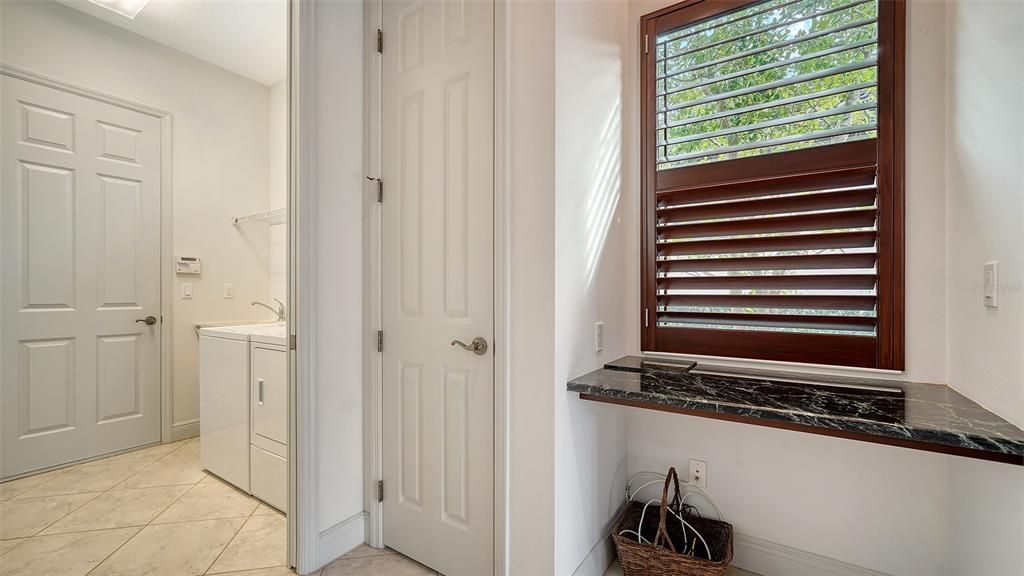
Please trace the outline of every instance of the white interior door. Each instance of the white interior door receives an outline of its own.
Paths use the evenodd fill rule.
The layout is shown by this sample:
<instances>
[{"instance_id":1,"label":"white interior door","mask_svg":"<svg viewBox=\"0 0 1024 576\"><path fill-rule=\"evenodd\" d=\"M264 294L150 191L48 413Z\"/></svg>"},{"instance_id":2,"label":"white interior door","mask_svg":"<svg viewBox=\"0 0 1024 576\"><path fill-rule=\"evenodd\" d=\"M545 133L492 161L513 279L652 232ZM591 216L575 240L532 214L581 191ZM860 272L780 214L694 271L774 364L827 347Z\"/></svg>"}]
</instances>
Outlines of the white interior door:
<instances>
[{"instance_id":1,"label":"white interior door","mask_svg":"<svg viewBox=\"0 0 1024 576\"><path fill-rule=\"evenodd\" d=\"M160 119L24 80L0 75L2 98L2 155L2 244L1 321L2 325L2 458L0 478L160 440L160 326L135 322L150 315L159 318L160 152Z\"/></svg>"},{"instance_id":2,"label":"white interior door","mask_svg":"<svg viewBox=\"0 0 1024 576\"><path fill-rule=\"evenodd\" d=\"M493 345L493 2L468 0L385 0L382 103L384 184L382 258L384 460L383 543L447 575L493 573L493 352L476 353L451 344L456 339L468 344L478 337Z\"/></svg>"}]
</instances>

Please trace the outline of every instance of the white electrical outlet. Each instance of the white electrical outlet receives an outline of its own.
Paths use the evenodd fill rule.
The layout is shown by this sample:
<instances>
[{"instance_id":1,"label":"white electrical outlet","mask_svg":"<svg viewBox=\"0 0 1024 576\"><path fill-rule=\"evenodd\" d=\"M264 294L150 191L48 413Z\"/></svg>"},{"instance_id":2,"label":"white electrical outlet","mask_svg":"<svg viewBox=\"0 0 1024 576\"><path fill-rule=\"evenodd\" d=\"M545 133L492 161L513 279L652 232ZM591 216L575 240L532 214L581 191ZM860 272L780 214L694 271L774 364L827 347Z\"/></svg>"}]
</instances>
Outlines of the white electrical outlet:
<instances>
[{"instance_id":1,"label":"white electrical outlet","mask_svg":"<svg viewBox=\"0 0 1024 576\"><path fill-rule=\"evenodd\" d=\"M986 307L994 308L998 307L998 285L999 281L998 266L998 260L984 263L983 286L983 302Z\"/></svg>"},{"instance_id":2,"label":"white electrical outlet","mask_svg":"<svg viewBox=\"0 0 1024 576\"><path fill-rule=\"evenodd\" d=\"M235 295L234 285L230 283L223 284L223 299L234 299Z\"/></svg>"},{"instance_id":3,"label":"white electrical outlet","mask_svg":"<svg viewBox=\"0 0 1024 576\"><path fill-rule=\"evenodd\" d=\"M193 299L193 285L190 283L184 283L181 285L182 289L182 299Z\"/></svg>"},{"instance_id":4,"label":"white electrical outlet","mask_svg":"<svg viewBox=\"0 0 1024 576\"><path fill-rule=\"evenodd\" d=\"M594 328L594 343L595 353L599 353L603 351L604 347L604 322L596 322Z\"/></svg>"},{"instance_id":5,"label":"white electrical outlet","mask_svg":"<svg viewBox=\"0 0 1024 576\"><path fill-rule=\"evenodd\" d=\"M689 461L689 473L688 482L696 485L702 488L707 488L707 462L691 459Z\"/></svg>"}]
</instances>

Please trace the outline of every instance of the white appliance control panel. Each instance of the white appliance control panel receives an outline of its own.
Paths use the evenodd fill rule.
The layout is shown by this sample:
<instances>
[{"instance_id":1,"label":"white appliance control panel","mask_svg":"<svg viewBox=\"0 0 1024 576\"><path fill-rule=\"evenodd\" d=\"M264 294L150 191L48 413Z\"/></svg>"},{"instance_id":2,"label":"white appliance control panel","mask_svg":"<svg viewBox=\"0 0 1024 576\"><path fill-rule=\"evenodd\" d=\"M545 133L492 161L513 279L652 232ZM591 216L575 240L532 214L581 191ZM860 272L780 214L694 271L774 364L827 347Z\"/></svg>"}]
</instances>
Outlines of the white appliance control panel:
<instances>
[{"instance_id":1,"label":"white appliance control panel","mask_svg":"<svg viewBox=\"0 0 1024 576\"><path fill-rule=\"evenodd\" d=\"M199 258L195 257L179 256L176 261L176 274L189 274L196 275L201 274L202 265Z\"/></svg>"}]
</instances>

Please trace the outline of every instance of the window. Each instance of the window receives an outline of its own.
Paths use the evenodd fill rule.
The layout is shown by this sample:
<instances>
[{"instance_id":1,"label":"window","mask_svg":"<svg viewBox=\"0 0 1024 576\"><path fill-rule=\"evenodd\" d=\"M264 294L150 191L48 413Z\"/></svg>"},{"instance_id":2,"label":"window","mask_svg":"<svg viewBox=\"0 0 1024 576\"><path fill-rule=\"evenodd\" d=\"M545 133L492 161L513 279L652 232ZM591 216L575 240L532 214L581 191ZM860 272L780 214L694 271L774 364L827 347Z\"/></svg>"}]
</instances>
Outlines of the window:
<instances>
[{"instance_id":1,"label":"window","mask_svg":"<svg viewBox=\"0 0 1024 576\"><path fill-rule=\"evenodd\" d=\"M641 332L643 350L891 369L903 369L903 77L905 4L900 0L690 0L642 18L641 126L643 207Z\"/></svg>"}]
</instances>

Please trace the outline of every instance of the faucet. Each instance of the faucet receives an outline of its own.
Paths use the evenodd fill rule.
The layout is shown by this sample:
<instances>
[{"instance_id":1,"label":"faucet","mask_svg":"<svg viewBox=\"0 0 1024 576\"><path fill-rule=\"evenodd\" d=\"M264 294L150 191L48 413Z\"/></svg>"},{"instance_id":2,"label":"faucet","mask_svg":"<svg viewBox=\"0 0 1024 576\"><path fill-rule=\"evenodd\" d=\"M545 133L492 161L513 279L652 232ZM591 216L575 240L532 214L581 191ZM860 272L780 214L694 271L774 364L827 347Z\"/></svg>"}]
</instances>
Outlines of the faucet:
<instances>
[{"instance_id":1,"label":"faucet","mask_svg":"<svg viewBox=\"0 0 1024 576\"><path fill-rule=\"evenodd\" d=\"M277 321L281 322L285 320L286 316L286 307L281 301L274 297L274 301L277 302L278 306L276 310L271 306L265 303L255 300L251 302L251 306L261 306L273 312L277 315Z\"/></svg>"}]
</instances>

